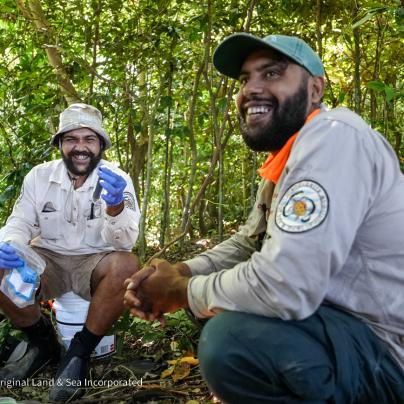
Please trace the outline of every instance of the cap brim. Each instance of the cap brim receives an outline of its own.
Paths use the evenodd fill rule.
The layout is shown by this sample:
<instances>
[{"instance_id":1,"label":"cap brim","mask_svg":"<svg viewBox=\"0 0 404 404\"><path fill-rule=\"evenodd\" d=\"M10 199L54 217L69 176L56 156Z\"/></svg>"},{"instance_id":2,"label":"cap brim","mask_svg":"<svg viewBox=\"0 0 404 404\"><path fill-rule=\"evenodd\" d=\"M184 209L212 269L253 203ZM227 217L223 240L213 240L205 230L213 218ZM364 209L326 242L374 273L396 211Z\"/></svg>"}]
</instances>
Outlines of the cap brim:
<instances>
[{"instance_id":1,"label":"cap brim","mask_svg":"<svg viewBox=\"0 0 404 404\"><path fill-rule=\"evenodd\" d=\"M238 79L242 65L248 56L253 52L264 49L274 49L278 51L275 47L271 46L265 41L250 34L244 33L237 33L239 34L234 34L225 39L216 49L213 56L213 64L219 72L234 79Z\"/></svg>"}]
</instances>

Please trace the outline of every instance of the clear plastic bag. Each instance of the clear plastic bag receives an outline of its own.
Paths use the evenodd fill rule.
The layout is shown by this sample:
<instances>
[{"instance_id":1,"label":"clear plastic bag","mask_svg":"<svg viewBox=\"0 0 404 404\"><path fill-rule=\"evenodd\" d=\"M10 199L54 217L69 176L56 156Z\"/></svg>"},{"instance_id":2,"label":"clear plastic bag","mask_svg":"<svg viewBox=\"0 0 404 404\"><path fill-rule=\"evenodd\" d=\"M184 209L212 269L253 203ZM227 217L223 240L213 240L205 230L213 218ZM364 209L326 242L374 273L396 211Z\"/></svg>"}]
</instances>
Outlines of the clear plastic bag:
<instances>
[{"instance_id":1,"label":"clear plastic bag","mask_svg":"<svg viewBox=\"0 0 404 404\"><path fill-rule=\"evenodd\" d=\"M16 254L24 261L24 265L17 268L6 270L0 286L0 290L16 305L21 308L33 304L35 300L35 293L39 286L40 280L40 276L44 271L46 264L44 260L30 247L27 245L22 245L15 242L5 241L14 249Z\"/></svg>"}]
</instances>

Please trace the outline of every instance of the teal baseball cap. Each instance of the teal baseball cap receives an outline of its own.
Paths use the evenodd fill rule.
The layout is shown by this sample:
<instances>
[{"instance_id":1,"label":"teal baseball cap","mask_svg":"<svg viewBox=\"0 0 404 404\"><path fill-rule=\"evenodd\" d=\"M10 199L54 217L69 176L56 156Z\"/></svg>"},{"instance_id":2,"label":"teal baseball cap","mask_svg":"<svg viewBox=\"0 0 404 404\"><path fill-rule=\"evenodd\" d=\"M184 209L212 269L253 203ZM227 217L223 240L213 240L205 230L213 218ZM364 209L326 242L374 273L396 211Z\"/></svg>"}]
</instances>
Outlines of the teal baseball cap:
<instances>
[{"instance_id":1,"label":"teal baseball cap","mask_svg":"<svg viewBox=\"0 0 404 404\"><path fill-rule=\"evenodd\" d=\"M215 51L213 57L213 64L219 72L234 79L238 79L242 65L248 56L253 52L265 49L273 49L288 57L308 71L312 76L324 76L324 69L322 61L318 55L306 42L299 38L294 36L278 35L271 35L261 38L255 36L247 33L236 33L226 38L219 45Z\"/></svg>"}]
</instances>

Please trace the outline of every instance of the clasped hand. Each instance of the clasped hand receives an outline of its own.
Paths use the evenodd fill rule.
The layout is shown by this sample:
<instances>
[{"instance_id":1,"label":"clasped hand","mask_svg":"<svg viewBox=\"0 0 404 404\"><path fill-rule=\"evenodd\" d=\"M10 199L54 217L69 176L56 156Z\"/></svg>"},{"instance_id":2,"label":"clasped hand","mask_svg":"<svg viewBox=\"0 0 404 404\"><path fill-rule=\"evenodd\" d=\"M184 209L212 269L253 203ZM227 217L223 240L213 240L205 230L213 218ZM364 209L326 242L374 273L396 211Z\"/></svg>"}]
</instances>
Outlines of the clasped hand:
<instances>
[{"instance_id":1,"label":"clasped hand","mask_svg":"<svg viewBox=\"0 0 404 404\"><path fill-rule=\"evenodd\" d=\"M8 243L4 242L0 242L0 268L7 269L12 269L16 268L21 267L24 265L24 260L21 259L15 252L15 251Z\"/></svg>"},{"instance_id":2,"label":"clasped hand","mask_svg":"<svg viewBox=\"0 0 404 404\"><path fill-rule=\"evenodd\" d=\"M108 192L100 196L104 199L108 206L115 206L120 204L124 199L123 192L126 187L127 183L125 179L120 175L115 172L104 165L101 165L98 169L98 176L101 178L100 185Z\"/></svg>"},{"instance_id":3,"label":"clasped hand","mask_svg":"<svg viewBox=\"0 0 404 404\"><path fill-rule=\"evenodd\" d=\"M130 278L125 281L125 285L127 290L124 296L124 303L126 307L130 309L131 314L142 319L153 321L157 319L161 320L164 313L175 311L182 308L188 307L187 291L187 287L190 275L189 268L183 263L172 265L167 261L160 259L154 259Z\"/></svg>"}]
</instances>

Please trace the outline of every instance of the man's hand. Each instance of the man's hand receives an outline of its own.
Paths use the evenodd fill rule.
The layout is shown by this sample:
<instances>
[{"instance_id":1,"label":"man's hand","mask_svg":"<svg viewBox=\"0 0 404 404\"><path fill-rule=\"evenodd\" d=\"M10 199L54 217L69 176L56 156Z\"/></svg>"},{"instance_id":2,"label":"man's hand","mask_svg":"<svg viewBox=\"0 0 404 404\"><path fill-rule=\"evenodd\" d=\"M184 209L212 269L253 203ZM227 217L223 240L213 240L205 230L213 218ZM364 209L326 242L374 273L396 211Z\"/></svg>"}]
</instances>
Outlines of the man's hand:
<instances>
[{"instance_id":1,"label":"man's hand","mask_svg":"<svg viewBox=\"0 0 404 404\"><path fill-rule=\"evenodd\" d=\"M182 308L188 307L187 290L188 281L191 275L190 269L186 264L182 263L171 265L168 261L160 259L153 259L152 261L129 279L124 282L127 288L124 298L124 303L130 310L132 314L143 319L151 320L160 319L163 313L172 312Z\"/></svg>"},{"instance_id":2,"label":"man's hand","mask_svg":"<svg viewBox=\"0 0 404 404\"><path fill-rule=\"evenodd\" d=\"M124 199L123 192L127 184L125 179L120 175L115 172L104 165L101 165L98 169L98 174L101 179L100 184L107 192L106 194L102 194L101 196L110 207L118 205L122 203Z\"/></svg>"},{"instance_id":3,"label":"man's hand","mask_svg":"<svg viewBox=\"0 0 404 404\"><path fill-rule=\"evenodd\" d=\"M0 268L7 269L11 269L15 268L24 266L24 261L16 254L14 250L9 244L4 242L0 242Z\"/></svg>"}]
</instances>

